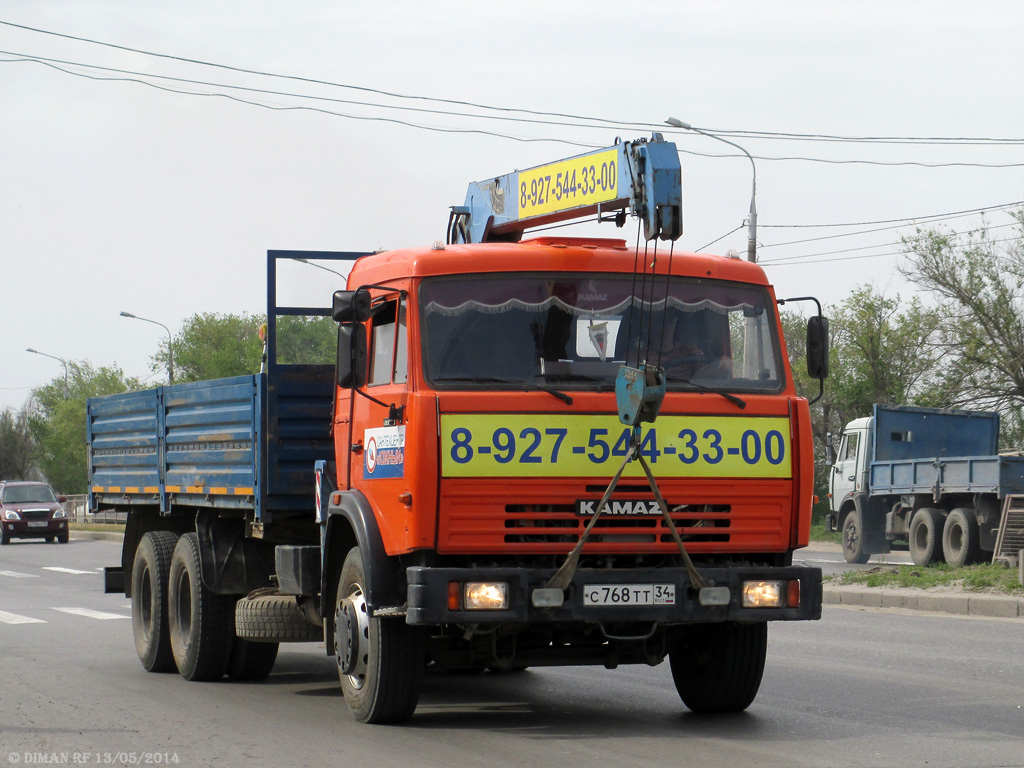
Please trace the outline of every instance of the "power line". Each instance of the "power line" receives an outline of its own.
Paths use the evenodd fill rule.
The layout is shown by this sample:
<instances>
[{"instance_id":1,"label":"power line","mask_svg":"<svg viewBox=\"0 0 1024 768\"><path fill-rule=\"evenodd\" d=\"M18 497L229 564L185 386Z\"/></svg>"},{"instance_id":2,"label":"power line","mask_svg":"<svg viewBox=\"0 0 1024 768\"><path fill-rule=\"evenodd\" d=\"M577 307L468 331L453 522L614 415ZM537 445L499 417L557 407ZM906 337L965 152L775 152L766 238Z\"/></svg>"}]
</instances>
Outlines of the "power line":
<instances>
[{"instance_id":1,"label":"power line","mask_svg":"<svg viewBox=\"0 0 1024 768\"><path fill-rule=\"evenodd\" d=\"M762 228L820 228L865 226L939 218L953 217L1008 208L1024 206L1024 201L1016 201L1011 203L943 213L883 220L840 223L810 224L758 224Z\"/></svg>"},{"instance_id":2,"label":"power line","mask_svg":"<svg viewBox=\"0 0 1024 768\"><path fill-rule=\"evenodd\" d=\"M283 79L331 87L349 89L397 99L418 100L507 113L513 112L544 117L551 117L602 124L588 127L626 127L643 130L655 129L662 130L663 126L640 121L626 121L565 113L497 106L461 100L401 93L368 87L313 78L269 72L146 50L0 20L1 25L50 36L77 41L142 55L245 74ZM883 143L949 145L1013 145L1024 143L1024 138L848 136L822 134L726 129L707 129L713 133L762 139L867 143ZM936 163L842 160L802 157L767 157L756 157L766 161L800 161L842 164L905 165L921 167L982 167L991 168L1020 167L1024 164ZM710 155L706 157L733 157L734 155Z\"/></svg>"}]
</instances>

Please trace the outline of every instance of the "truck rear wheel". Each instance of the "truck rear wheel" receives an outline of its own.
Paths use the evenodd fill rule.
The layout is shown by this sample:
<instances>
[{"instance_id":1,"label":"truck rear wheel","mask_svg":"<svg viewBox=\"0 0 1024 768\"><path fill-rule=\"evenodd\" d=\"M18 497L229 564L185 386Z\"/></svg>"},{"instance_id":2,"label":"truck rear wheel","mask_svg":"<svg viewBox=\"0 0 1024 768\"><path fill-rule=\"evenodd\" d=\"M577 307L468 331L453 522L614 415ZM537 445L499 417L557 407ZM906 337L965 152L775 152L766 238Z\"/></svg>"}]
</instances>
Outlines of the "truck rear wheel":
<instances>
[{"instance_id":1,"label":"truck rear wheel","mask_svg":"<svg viewBox=\"0 0 1024 768\"><path fill-rule=\"evenodd\" d=\"M347 555L340 575L336 601L334 647L338 664L340 683L347 703L357 720L368 723L395 723L408 720L417 705L425 662L426 648L425 635L421 628L408 626L402 617L376 618L369 615L365 593L366 577L359 548L353 548Z\"/></svg>"},{"instance_id":2,"label":"truck rear wheel","mask_svg":"<svg viewBox=\"0 0 1024 768\"><path fill-rule=\"evenodd\" d=\"M227 668L227 674L231 679L239 681L249 681L264 680L270 675L275 664L279 649L279 644L275 642L256 642L236 637Z\"/></svg>"},{"instance_id":3,"label":"truck rear wheel","mask_svg":"<svg viewBox=\"0 0 1024 768\"><path fill-rule=\"evenodd\" d=\"M858 512L854 510L847 514L842 529L842 547L845 560L852 564L866 564L871 556L865 552L859 522Z\"/></svg>"},{"instance_id":4,"label":"truck rear wheel","mask_svg":"<svg viewBox=\"0 0 1024 768\"><path fill-rule=\"evenodd\" d=\"M698 624L685 627L679 640L670 652L670 663L676 688L684 704L694 713L719 713L743 711L752 703L759 689L765 664L767 644L767 623L739 624L730 622L719 624Z\"/></svg>"},{"instance_id":5,"label":"truck rear wheel","mask_svg":"<svg viewBox=\"0 0 1024 768\"><path fill-rule=\"evenodd\" d=\"M946 562L955 567L960 567L978 562L981 558L979 528L975 515L971 510L964 508L955 508L948 516L943 527L942 538L942 549Z\"/></svg>"},{"instance_id":6,"label":"truck rear wheel","mask_svg":"<svg viewBox=\"0 0 1024 768\"><path fill-rule=\"evenodd\" d=\"M175 662L171 650L168 619L168 588L170 564L178 536L171 531L150 531L142 537L136 551L132 571L132 623L135 646L140 660L148 672L166 672L175 670Z\"/></svg>"},{"instance_id":7,"label":"truck rear wheel","mask_svg":"<svg viewBox=\"0 0 1024 768\"><path fill-rule=\"evenodd\" d=\"M191 681L208 681L221 679L226 671L234 640L233 617L234 599L229 596L213 593L202 583L198 535L189 532L179 538L172 557L169 574L168 609L171 647L175 663L182 676Z\"/></svg>"},{"instance_id":8,"label":"truck rear wheel","mask_svg":"<svg viewBox=\"0 0 1024 768\"><path fill-rule=\"evenodd\" d=\"M943 522L942 512L934 508L921 508L912 516L909 532L909 548L911 557L916 566L924 566L943 560L942 540Z\"/></svg>"}]
</instances>

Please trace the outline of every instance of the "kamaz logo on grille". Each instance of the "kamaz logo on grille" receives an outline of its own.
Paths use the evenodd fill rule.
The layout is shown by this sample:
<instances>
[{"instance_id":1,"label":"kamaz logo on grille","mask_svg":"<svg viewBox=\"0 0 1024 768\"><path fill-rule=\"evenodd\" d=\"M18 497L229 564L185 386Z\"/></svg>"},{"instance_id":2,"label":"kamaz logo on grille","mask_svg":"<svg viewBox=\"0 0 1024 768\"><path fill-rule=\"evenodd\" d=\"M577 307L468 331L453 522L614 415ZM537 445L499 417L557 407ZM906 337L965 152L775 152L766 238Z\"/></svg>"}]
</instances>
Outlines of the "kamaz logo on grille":
<instances>
[{"instance_id":1,"label":"kamaz logo on grille","mask_svg":"<svg viewBox=\"0 0 1024 768\"><path fill-rule=\"evenodd\" d=\"M607 502L602 515L627 517L634 516L662 515L659 505L656 500L612 500ZM576 515L583 516L593 516L597 511L600 500L576 500Z\"/></svg>"}]
</instances>

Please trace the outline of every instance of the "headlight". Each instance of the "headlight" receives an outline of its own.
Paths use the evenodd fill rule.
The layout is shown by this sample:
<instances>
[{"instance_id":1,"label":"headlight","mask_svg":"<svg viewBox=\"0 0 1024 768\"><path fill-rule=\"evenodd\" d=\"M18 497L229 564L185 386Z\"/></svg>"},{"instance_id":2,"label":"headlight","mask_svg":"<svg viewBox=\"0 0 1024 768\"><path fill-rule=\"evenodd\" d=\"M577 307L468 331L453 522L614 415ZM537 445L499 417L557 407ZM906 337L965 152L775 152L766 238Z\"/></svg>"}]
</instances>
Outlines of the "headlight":
<instances>
[{"instance_id":1,"label":"headlight","mask_svg":"<svg viewBox=\"0 0 1024 768\"><path fill-rule=\"evenodd\" d=\"M53 519L60 519L66 517L66 513L64 509L57 509L53 514Z\"/></svg>"},{"instance_id":2,"label":"headlight","mask_svg":"<svg viewBox=\"0 0 1024 768\"><path fill-rule=\"evenodd\" d=\"M778 580L769 581L747 581L743 582L742 601L742 606L746 608L754 608L779 607L783 605L784 595L783 582Z\"/></svg>"},{"instance_id":3,"label":"headlight","mask_svg":"<svg viewBox=\"0 0 1024 768\"><path fill-rule=\"evenodd\" d=\"M463 588L463 610L503 610L508 608L508 584L501 582L466 582Z\"/></svg>"},{"instance_id":4,"label":"headlight","mask_svg":"<svg viewBox=\"0 0 1024 768\"><path fill-rule=\"evenodd\" d=\"M4 513L4 520L21 520L20 515L16 511L12 510L6 510Z\"/></svg>"}]
</instances>

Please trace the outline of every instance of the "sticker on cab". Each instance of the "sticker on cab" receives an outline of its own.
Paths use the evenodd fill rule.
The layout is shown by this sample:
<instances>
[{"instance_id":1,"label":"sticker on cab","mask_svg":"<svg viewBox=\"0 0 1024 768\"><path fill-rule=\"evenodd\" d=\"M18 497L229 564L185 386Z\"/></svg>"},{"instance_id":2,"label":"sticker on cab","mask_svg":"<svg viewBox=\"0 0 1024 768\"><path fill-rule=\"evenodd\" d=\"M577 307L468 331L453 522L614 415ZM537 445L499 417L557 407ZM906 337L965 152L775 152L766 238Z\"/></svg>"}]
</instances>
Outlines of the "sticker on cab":
<instances>
[{"instance_id":1,"label":"sticker on cab","mask_svg":"<svg viewBox=\"0 0 1024 768\"><path fill-rule=\"evenodd\" d=\"M445 477L583 477L608 476L617 471L629 449L633 430L621 424L613 415L493 414L442 414L441 446L442 472ZM639 450L658 477L735 477L787 479L792 477L791 430L789 417L725 416L660 416L655 424L641 426ZM628 477L643 477L643 468L633 461L622 474Z\"/></svg>"},{"instance_id":2,"label":"sticker on cab","mask_svg":"<svg viewBox=\"0 0 1024 768\"><path fill-rule=\"evenodd\" d=\"M368 429L364 431L364 479L400 478L404 476L405 426Z\"/></svg>"}]
</instances>

